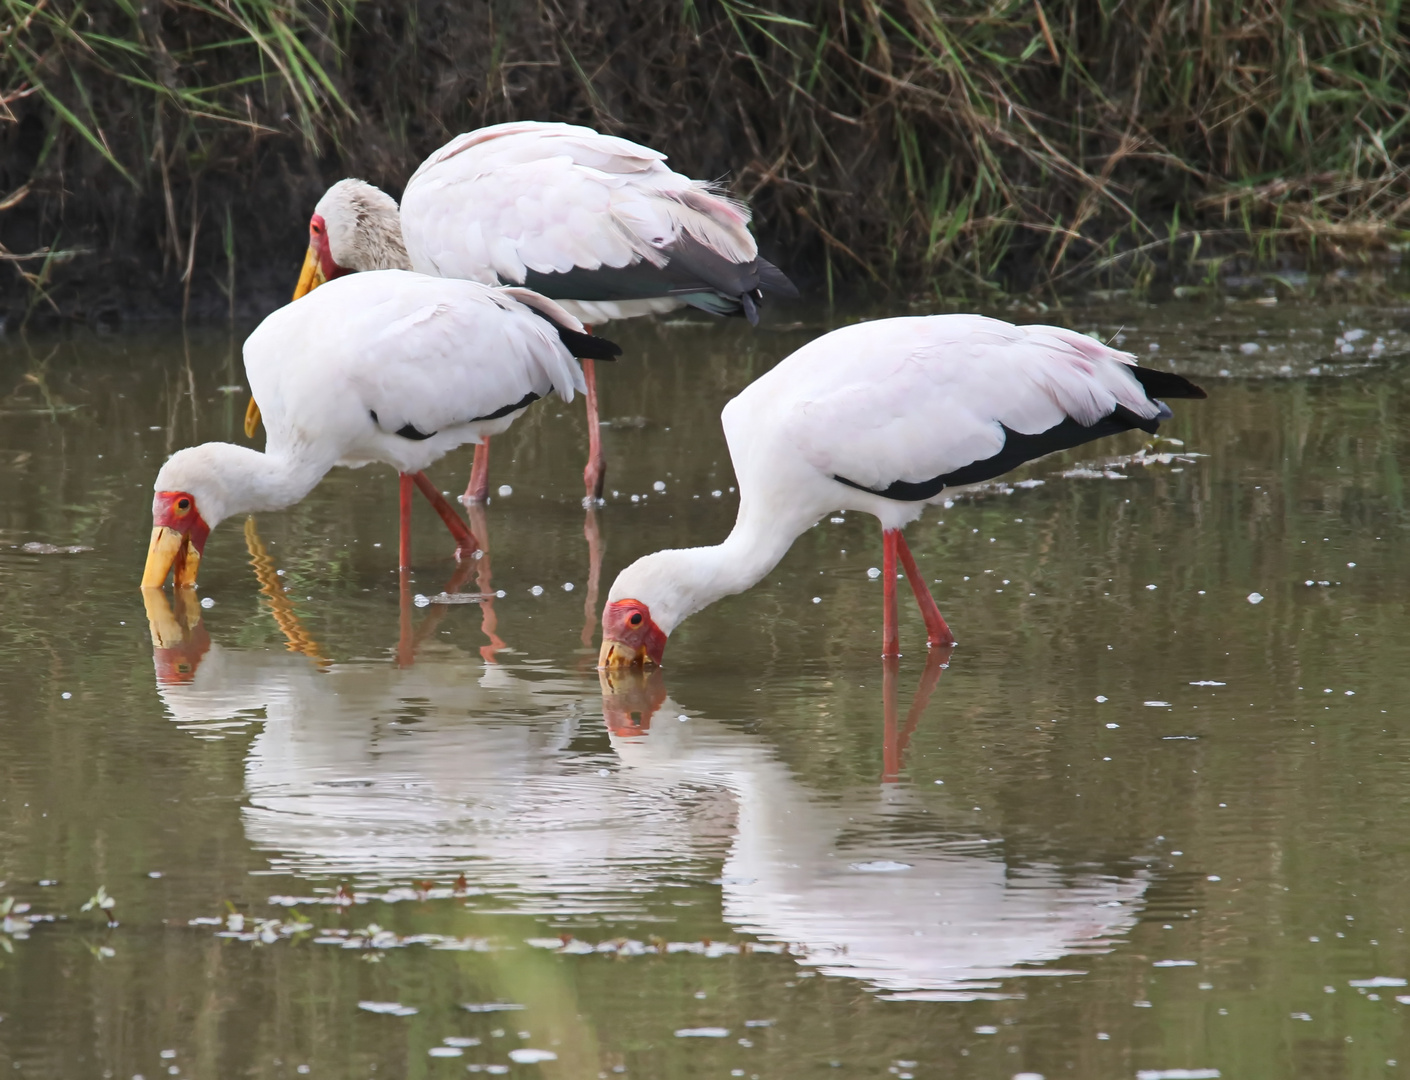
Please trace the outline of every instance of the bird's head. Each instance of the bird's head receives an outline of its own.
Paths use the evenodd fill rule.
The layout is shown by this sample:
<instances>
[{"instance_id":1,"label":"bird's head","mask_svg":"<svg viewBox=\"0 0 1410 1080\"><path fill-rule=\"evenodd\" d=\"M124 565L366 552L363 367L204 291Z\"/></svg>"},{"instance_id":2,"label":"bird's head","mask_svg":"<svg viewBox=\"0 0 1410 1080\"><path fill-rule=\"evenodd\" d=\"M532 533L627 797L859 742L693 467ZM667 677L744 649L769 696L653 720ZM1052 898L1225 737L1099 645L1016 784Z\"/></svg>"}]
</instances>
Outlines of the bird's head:
<instances>
[{"instance_id":1,"label":"bird's head","mask_svg":"<svg viewBox=\"0 0 1410 1080\"><path fill-rule=\"evenodd\" d=\"M634 598L608 601L603 614L603 638L600 650L598 667L609 671L622 668L660 666L668 636L653 618L648 604Z\"/></svg>"},{"instance_id":2,"label":"bird's head","mask_svg":"<svg viewBox=\"0 0 1410 1080\"><path fill-rule=\"evenodd\" d=\"M194 587L201 557L211 529L226 516L227 499L212 449L225 444L205 444L179 451L164 464L156 479L153 503L153 526L142 582L142 588L161 588L170 574L177 589Z\"/></svg>"},{"instance_id":3,"label":"bird's head","mask_svg":"<svg viewBox=\"0 0 1410 1080\"><path fill-rule=\"evenodd\" d=\"M390 196L364 181L348 178L333 184L319 201L309 223L309 245L293 299L297 300L325 282L352 272L380 269L411 269L402 238L398 206Z\"/></svg>"}]
</instances>

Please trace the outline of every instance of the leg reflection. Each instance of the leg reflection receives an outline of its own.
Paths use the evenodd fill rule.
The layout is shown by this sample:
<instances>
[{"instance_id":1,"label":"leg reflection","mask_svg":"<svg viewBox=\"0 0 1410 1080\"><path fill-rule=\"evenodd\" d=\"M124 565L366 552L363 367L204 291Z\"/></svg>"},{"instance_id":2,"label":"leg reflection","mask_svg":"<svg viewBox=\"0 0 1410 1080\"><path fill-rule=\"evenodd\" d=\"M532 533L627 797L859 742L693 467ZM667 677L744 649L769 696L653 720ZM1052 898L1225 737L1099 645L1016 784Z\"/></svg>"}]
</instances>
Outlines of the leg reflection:
<instances>
[{"instance_id":1,"label":"leg reflection","mask_svg":"<svg viewBox=\"0 0 1410 1080\"><path fill-rule=\"evenodd\" d=\"M582 645L591 651L594 644L598 627L597 605L599 596L603 551L600 527L595 508L590 507L585 512L584 535L588 545L589 566L584 609L584 625L581 636Z\"/></svg>"},{"instance_id":2,"label":"leg reflection","mask_svg":"<svg viewBox=\"0 0 1410 1080\"><path fill-rule=\"evenodd\" d=\"M911 738L950 659L953 647L937 647L927 651L926 663L912 703L903 725L898 728L898 688L899 660L894 657L883 658L883 783L896 783L904 766L904 757Z\"/></svg>"}]
</instances>

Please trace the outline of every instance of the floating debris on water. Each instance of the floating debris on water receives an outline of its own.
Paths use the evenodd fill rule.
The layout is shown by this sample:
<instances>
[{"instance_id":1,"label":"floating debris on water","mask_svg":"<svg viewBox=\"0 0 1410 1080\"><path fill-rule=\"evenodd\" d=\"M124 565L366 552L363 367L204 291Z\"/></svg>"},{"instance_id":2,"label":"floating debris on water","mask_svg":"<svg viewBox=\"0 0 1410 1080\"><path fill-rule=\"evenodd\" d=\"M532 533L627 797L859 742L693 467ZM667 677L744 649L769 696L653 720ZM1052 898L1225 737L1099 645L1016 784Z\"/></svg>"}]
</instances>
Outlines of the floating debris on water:
<instances>
[{"instance_id":1,"label":"floating debris on water","mask_svg":"<svg viewBox=\"0 0 1410 1080\"><path fill-rule=\"evenodd\" d=\"M801 946L751 942L735 943L706 939L688 942L675 942L654 938L647 942L625 938L611 939L595 944L567 935L557 938L531 938L524 941L531 947L550 950L567 955L603 954L624 957L686 953L712 958L758 953L806 955L808 951Z\"/></svg>"},{"instance_id":2,"label":"floating debris on water","mask_svg":"<svg viewBox=\"0 0 1410 1080\"><path fill-rule=\"evenodd\" d=\"M1348 985L1357 988L1403 987L1407 985L1407 979L1396 977L1377 976L1369 979L1349 980Z\"/></svg>"},{"instance_id":3,"label":"floating debris on water","mask_svg":"<svg viewBox=\"0 0 1410 1080\"><path fill-rule=\"evenodd\" d=\"M468 593L452 593L442 592L432 596L417 594L414 598L414 603L419 607L425 607L434 604L443 605L478 604L494 598L495 594L478 592Z\"/></svg>"},{"instance_id":4,"label":"floating debris on water","mask_svg":"<svg viewBox=\"0 0 1410 1080\"><path fill-rule=\"evenodd\" d=\"M418 1008L397 1002L359 1001L358 1005L359 1009L379 1015L410 1016L418 1013Z\"/></svg>"},{"instance_id":5,"label":"floating debris on water","mask_svg":"<svg viewBox=\"0 0 1410 1080\"><path fill-rule=\"evenodd\" d=\"M523 1004L504 1002L491 1002L489 1003L461 1003L460 1008L465 1011L473 1013L489 1013L505 1011L521 1011L527 1007Z\"/></svg>"},{"instance_id":6,"label":"floating debris on water","mask_svg":"<svg viewBox=\"0 0 1410 1080\"><path fill-rule=\"evenodd\" d=\"M1136 1075L1138 1080L1218 1080L1221 1076L1219 1069L1167 1069L1165 1070L1139 1070Z\"/></svg>"},{"instance_id":7,"label":"floating debris on water","mask_svg":"<svg viewBox=\"0 0 1410 1080\"><path fill-rule=\"evenodd\" d=\"M457 1047L449 1046L439 1046L428 1049L428 1055L433 1057L446 1058L459 1057L463 1055L463 1050Z\"/></svg>"},{"instance_id":8,"label":"floating debris on water","mask_svg":"<svg viewBox=\"0 0 1410 1080\"><path fill-rule=\"evenodd\" d=\"M1249 594L1247 598L1248 602L1255 605L1261 603L1264 598L1262 594L1255 591Z\"/></svg>"},{"instance_id":9,"label":"floating debris on water","mask_svg":"<svg viewBox=\"0 0 1410 1080\"><path fill-rule=\"evenodd\" d=\"M1193 960L1170 959L1157 961L1152 964L1153 967L1160 968L1189 967L1198 966L1198 962Z\"/></svg>"},{"instance_id":10,"label":"floating debris on water","mask_svg":"<svg viewBox=\"0 0 1410 1080\"><path fill-rule=\"evenodd\" d=\"M520 1064L534 1064L557 1060L557 1054L551 1051L531 1048L517 1048L510 1051L508 1055L511 1061Z\"/></svg>"},{"instance_id":11,"label":"floating debris on water","mask_svg":"<svg viewBox=\"0 0 1410 1080\"><path fill-rule=\"evenodd\" d=\"M1143 702L1144 705L1148 707L1172 707L1171 702L1160 700L1148 700Z\"/></svg>"},{"instance_id":12,"label":"floating debris on water","mask_svg":"<svg viewBox=\"0 0 1410 1080\"><path fill-rule=\"evenodd\" d=\"M1199 681L1193 681L1188 684L1192 686L1223 686L1228 685L1224 682L1209 680L1201 680Z\"/></svg>"},{"instance_id":13,"label":"floating debris on water","mask_svg":"<svg viewBox=\"0 0 1410 1080\"><path fill-rule=\"evenodd\" d=\"M91 546L77 545L62 546L39 542L31 541L20 546L19 550L27 554L49 555L62 554L76 554L90 552L94 550Z\"/></svg>"},{"instance_id":14,"label":"floating debris on water","mask_svg":"<svg viewBox=\"0 0 1410 1080\"><path fill-rule=\"evenodd\" d=\"M717 1027L702 1027L698 1028L689 1028L677 1029L674 1033L676 1037L681 1038L703 1037L708 1038L727 1038L730 1034L729 1029Z\"/></svg>"}]
</instances>

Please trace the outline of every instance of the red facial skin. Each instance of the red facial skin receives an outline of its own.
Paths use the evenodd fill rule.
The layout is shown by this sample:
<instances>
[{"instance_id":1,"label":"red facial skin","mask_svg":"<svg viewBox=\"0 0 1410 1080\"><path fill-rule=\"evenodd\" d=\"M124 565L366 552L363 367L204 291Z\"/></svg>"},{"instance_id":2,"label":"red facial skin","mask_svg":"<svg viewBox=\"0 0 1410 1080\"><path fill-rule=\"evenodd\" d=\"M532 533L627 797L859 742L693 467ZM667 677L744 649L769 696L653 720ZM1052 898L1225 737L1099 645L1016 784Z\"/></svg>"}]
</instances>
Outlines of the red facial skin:
<instances>
[{"instance_id":1,"label":"red facial skin","mask_svg":"<svg viewBox=\"0 0 1410 1080\"><path fill-rule=\"evenodd\" d=\"M155 494L153 506L153 525L167 527L185 536L198 555L203 554L204 547L210 532L210 528L197 509L194 497L184 492L163 491Z\"/></svg>"},{"instance_id":2,"label":"red facial skin","mask_svg":"<svg viewBox=\"0 0 1410 1080\"><path fill-rule=\"evenodd\" d=\"M647 663L661 665L667 636L652 619L647 605L635 599L623 599L607 604L603 614L603 643L614 643L635 656L633 663Z\"/></svg>"},{"instance_id":3,"label":"red facial skin","mask_svg":"<svg viewBox=\"0 0 1410 1080\"><path fill-rule=\"evenodd\" d=\"M154 661L158 683L163 685L184 684L193 681L197 668L211 644L209 635L202 623L197 623L189 639L176 646L154 649Z\"/></svg>"},{"instance_id":4,"label":"red facial skin","mask_svg":"<svg viewBox=\"0 0 1410 1080\"><path fill-rule=\"evenodd\" d=\"M352 271L338 265L332 257L325 221L321 215L316 213L311 216L309 227L309 246L314 250L325 281L331 281Z\"/></svg>"}]
</instances>

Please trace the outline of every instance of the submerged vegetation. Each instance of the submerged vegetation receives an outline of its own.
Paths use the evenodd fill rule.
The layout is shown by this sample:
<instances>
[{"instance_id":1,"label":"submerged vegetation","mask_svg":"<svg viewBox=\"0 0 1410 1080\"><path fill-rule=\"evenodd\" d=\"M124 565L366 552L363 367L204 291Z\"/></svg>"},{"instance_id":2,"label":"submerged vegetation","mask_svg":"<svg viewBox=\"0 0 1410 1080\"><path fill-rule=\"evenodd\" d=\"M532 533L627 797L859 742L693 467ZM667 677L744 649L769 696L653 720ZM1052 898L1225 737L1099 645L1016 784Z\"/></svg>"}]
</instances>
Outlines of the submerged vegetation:
<instances>
[{"instance_id":1,"label":"submerged vegetation","mask_svg":"<svg viewBox=\"0 0 1410 1080\"><path fill-rule=\"evenodd\" d=\"M534 3L368 0L0 0L0 242L2 310L106 319L131 310L257 311L288 294L310 208L327 183L353 173L397 193L419 160L458 131L517 118L580 122L656 146L693 176L722 177L753 206L765 250L822 295L859 283L923 294L1068 287L1080 282L1136 286L1216 280L1230 255L1242 265L1316 265L1395 256L1410 230L1410 177L1404 130L1410 114L1410 42L1397 0L1100 0L859 0L832 4L814 0L538 0Z\"/></svg>"}]
</instances>

